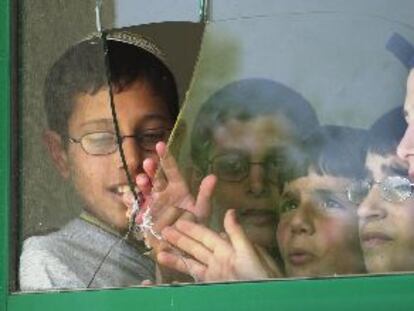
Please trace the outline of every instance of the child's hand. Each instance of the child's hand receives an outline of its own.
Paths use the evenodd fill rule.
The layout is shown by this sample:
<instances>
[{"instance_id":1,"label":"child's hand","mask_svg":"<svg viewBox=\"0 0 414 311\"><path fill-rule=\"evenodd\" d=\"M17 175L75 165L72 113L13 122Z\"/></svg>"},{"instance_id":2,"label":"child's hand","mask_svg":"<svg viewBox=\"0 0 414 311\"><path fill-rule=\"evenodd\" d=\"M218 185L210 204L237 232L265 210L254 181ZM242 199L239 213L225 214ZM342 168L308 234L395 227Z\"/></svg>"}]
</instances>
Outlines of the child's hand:
<instances>
[{"instance_id":1,"label":"child's hand","mask_svg":"<svg viewBox=\"0 0 414 311\"><path fill-rule=\"evenodd\" d=\"M174 158L166 149L165 143L157 143L156 150L160 160L159 165L161 170L156 174L157 164L151 159L144 160L144 168L150 180L145 182L140 174L137 179L137 186L145 191L143 194L151 201L150 206L152 210L152 214L156 219L159 226L157 229L161 229L165 227L165 223L174 223L185 211L190 212L188 218L203 222L210 216L210 199L213 192L216 181L215 176L211 175L204 178L200 186L200 190L196 201L192 195L187 184L178 168L177 164ZM148 191L152 182L152 192ZM191 218L191 214L195 218Z\"/></svg>"},{"instance_id":2,"label":"child's hand","mask_svg":"<svg viewBox=\"0 0 414 311\"><path fill-rule=\"evenodd\" d=\"M254 246L247 237L241 226L237 223L234 210L228 210L225 216L224 223L224 227L228 238L225 237L202 225L190 221L182 220L177 221L174 227L165 228L162 233L164 238L171 244L193 257L182 259L182 256L166 251L160 252L157 257L159 263L173 269L196 276L199 281L220 281L261 279L278 277L282 276L280 270L264 249L259 249Z\"/></svg>"},{"instance_id":3,"label":"child's hand","mask_svg":"<svg viewBox=\"0 0 414 311\"><path fill-rule=\"evenodd\" d=\"M154 225L153 227L154 231L160 233L165 227L173 225L179 219L186 219L194 221L203 222L207 221L210 214L211 206L210 201L216 182L216 177L212 175L206 177L202 180L196 200L191 194L186 182L180 172L173 156L167 152L165 143L161 142L156 144L156 151L160 159L158 164L153 158L144 159L143 168L145 173L139 174L136 178L136 184L139 190L141 199L140 212L137 216L136 221L140 225L143 214L149 207ZM146 242L153 250L155 254L167 248L168 244L157 239L150 235L146 238ZM127 206L131 206L133 201L130 195L126 195L123 200ZM161 171L156 173L159 165Z\"/></svg>"}]
</instances>

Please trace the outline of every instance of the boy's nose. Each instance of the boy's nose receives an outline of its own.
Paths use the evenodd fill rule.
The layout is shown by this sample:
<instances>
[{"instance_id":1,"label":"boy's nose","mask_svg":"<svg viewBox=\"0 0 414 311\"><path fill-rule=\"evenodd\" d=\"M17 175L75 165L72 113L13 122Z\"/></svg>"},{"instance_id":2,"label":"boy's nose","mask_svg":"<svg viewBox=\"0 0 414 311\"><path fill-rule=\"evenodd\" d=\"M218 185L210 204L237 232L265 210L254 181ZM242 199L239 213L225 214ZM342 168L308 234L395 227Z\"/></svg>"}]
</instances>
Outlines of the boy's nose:
<instances>
[{"instance_id":1,"label":"boy's nose","mask_svg":"<svg viewBox=\"0 0 414 311\"><path fill-rule=\"evenodd\" d=\"M379 220L385 218L387 215L386 205L389 204L381 196L379 189L378 191L378 186L374 186L370 191L366 198L363 201L358 208L357 212L360 222L366 222L370 221Z\"/></svg>"},{"instance_id":2,"label":"boy's nose","mask_svg":"<svg viewBox=\"0 0 414 311\"><path fill-rule=\"evenodd\" d=\"M265 182L265 172L261 163L251 163L248 179L249 185L249 193L253 195L254 196L260 196L266 193L267 189Z\"/></svg>"},{"instance_id":3,"label":"boy's nose","mask_svg":"<svg viewBox=\"0 0 414 311\"><path fill-rule=\"evenodd\" d=\"M304 202L299 205L298 208L294 211L292 216L290 220L290 229L293 234L305 234L312 235L315 231L314 220L314 216L311 208L308 207L309 203Z\"/></svg>"}]
</instances>

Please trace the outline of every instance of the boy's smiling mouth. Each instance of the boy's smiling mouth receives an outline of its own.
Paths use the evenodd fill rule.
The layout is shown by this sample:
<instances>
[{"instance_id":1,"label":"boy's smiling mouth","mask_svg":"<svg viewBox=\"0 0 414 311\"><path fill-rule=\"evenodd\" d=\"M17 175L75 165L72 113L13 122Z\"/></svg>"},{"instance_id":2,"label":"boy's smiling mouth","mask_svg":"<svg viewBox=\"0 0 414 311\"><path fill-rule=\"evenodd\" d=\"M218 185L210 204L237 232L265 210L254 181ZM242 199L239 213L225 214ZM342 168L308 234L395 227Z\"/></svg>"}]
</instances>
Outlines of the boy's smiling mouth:
<instances>
[{"instance_id":1,"label":"boy's smiling mouth","mask_svg":"<svg viewBox=\"0 0 414 311\"><path fill-rule=\"evenodd\" d=\"M122 184L124 185L119 185L114 188L116 189L114 189L116 193L122 195L127 192L130 192L131 190L129 185L127 184Z\"/></svg>"},{"instance_id":2,"label":"boy's smiling mouth","mask_svg":"<svg viewBox=\"0 0 414 311\"><path fill-rule=\"evenodd\" d=\"M130 193L132 196L132 192L130 186L127 184L117 184L119 185L115 185L111 186L108 188L111 193L115 195L121 200L124 195ZM139 193L139 189L136 187L134 188L135 192L135 193Z\"/></svg>"}]
</instances>

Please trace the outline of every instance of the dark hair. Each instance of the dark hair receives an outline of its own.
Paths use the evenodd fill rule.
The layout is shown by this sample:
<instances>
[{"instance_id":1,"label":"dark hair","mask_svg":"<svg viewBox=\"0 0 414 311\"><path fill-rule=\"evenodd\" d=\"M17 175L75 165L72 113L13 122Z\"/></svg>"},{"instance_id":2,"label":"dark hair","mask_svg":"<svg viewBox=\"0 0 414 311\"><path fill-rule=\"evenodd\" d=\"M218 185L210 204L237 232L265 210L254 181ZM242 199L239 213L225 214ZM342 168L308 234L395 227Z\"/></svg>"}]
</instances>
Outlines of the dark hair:
<instances>
[{"instance_id":1,"label":"dark hair","mask_svg":"<svg viewBox=\"0 0 414 311\"><path fill-rule=\"evenodd\" d=\"M331 175L336 177L353 178L357 179L365 175L365 170L364 165L366 148L365 147L367 134L367 130L342 126L328 125L322 127L309 138L305 143L305 150L308 160L308 168L312 168L318 175Z\"/></svg>"},{"instance_id":2,"label":"dark hair","mask_svg":"<svg viewBox=\"0 0 414 311\"><path fill-rule=\"evenodd\" d=\"M256 78L238 80L227 85L216 92L203 104L196 118L191 138L191 154L194 164L204 172L208 163L208 156L214 142L214 131L221 125L230 119L243 120L248 120L258 116L275 115L279 115L284 117L289 121L292 132L292 136L300 140L304 140L319 124L315 113L308 101L302 97L299 93L288 87L280 83L268 79Z\"/></svg>"},{"instance_id":3,"label":"dark hair","mask_svg":"<svg viewBox=\"0 0 414 311\"><path fill-rule=\"evenodd\" d=\"M368 133L368 144L367 148L369 152L371 152L385 156L391 154L395 154L397 147L403 136L406 130L407 126L406 120L405 120L402 106L393 109L386 113L373 123Z\"/></svg>"},{"instance_id":4,"label":"dark hair","mask_svg":"<svg viewBox=\"0 0 414 311\"><path fill-rule=\"evenodd\" d=\"M97 37L81 42L67 50L54 64L49 71L45 81L44 94L44 100L49 128L63 136L67 136L67 123L72 111L75 97L80 94L94 94L107 85L107 78L102 44ZM172 120L175 121L179 111L177 89L174 77L168 68L157 57L143 49L131 44L112 40L107 40L111 81L114 93L119 93L137 80L146 81L152 88L153 92L165 102L169 110Z\"/></svg>"}]
</instances>

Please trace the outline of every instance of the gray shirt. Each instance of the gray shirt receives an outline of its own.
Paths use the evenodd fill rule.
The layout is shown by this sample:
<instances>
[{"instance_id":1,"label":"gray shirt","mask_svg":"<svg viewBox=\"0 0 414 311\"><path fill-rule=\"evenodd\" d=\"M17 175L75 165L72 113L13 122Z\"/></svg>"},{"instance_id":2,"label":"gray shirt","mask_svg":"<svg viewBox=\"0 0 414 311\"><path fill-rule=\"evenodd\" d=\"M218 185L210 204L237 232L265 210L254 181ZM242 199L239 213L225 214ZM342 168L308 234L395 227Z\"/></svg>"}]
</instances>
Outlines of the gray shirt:
<instances>
[{"instance_id":1,"label":"gray shirt","mask_svg":"<svg viewBox=\"0 0 414 311\"><path fill-rule=\"evenodd\" d=\"M94 279L90 287L98 288L107 287L122 287L140 284L145 279L154 280L155 265L151 259L143 255L141 251L128 242L106 231L95 225L81 219L75 219L58 231L44 236L37 236L29 238L24 242L20 260L19 277L21 291L33 291L51 289L65 289L86 288L89 282ZM94 274L111 247L114 247L94 277Z\"/></svg>"}]
</instances>

